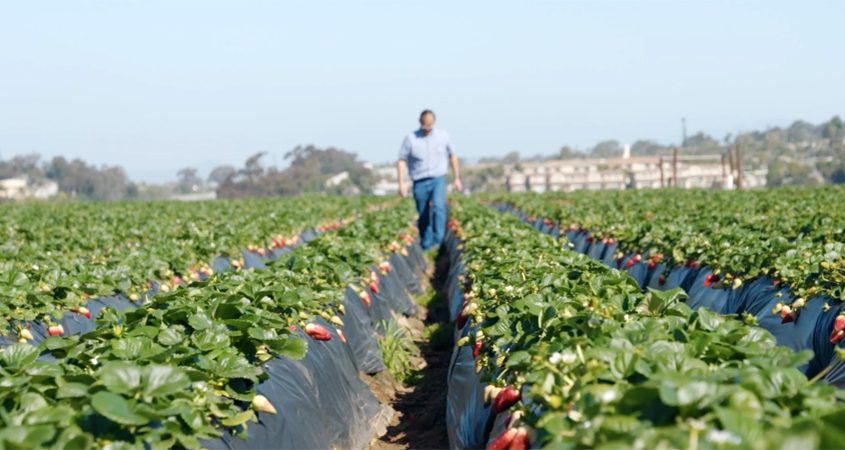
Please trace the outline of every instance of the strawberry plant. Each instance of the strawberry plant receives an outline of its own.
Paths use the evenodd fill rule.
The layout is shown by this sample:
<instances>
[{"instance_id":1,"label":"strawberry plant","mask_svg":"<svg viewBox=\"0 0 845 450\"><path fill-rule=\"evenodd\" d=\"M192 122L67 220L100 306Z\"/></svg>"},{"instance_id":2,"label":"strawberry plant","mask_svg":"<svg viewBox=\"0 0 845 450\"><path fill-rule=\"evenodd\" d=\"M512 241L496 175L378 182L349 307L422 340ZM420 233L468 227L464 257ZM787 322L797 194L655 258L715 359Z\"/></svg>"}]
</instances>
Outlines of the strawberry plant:
<instances>
[{"instance_id":1,"label":"strawberry plant","mask_svg":"<svg viewBox=\"0 0 845 450\"><path fill-rule=\"evenodd\" d=\"M811 356L777 346L774 337L764 329L701 309L693 311L683 302L685 295L680 289L643 292L633 277L558 245L557 241L520 222L515 216L501 214L468 199L453 202L450 228L460 241L461 259L465 268L464 303L476 305L465 319L466 330L457 345L483 344L473 356L482 380L489 385L484 394L493 414L508 414L506 432L489 438L492 446L506 448L519 436L518 445L561 448L774 448L788 442L803 448L840 447L844 437L830 426L845 417L844 396L832 387L810 380L797 368Z\"/></svg>"},{"instance_id":2,"label":"strawberry plant","mask_svg":"<svg viewBox=\"0 0 845 450\"><path fill-rule=\"evenodd\" d=\"M58 319L64 311L75 311L85 315L84 304L88 299L119 293L125 294L134 301L141 301L154 283L165 292L212 275L211 262L216 256L225 256L235 268L242 267L241 252L250 248L259 253L296 244L300 233L309 228L324 230L336 229L340 219L368 206L379 205L380 200L367 199L303 198L189 203L165 202L141 203L63 203L12 205L0 205L0 313L7 321L7 334L13 321L38 319L48 315Z\"/></svg>"},{"instance_id":3,"label":"strawberry plant","mask_svg":"<svg viewBox=\"0 0 845 450\"><path fill-rule=\"evenodd\" d=\"M636 253L662 259L670 266L709 266L720 279L713 286L739 288L745 281L764 276L789 286L799 299L824 296L845 301L845 258L842 251L845 244L845 210L841 207L845 189L838 187L825 187L816 189L784 189L729 192L696 190L614 191L493 196L491 200L513 204L533 218L545 218L567 231L583 231L591 236L616 242L621 253Z\"/></svg>"},{"instance_id":4,"label":"strawberry plant","mask_svg":"<svg viewBox=\"0 0 845 450\"><path fill-rule=\"evenodd\" d=\"M215 438L225 429L246 437L250 424L264 414L277 414L279 406L257 393L255 387L267 377L262 365L275 357L301 359L311 346L325 345L332 335L327 326L315 322L318 316L330 323L342 340L344 287L372 281L372 270L386 259L383 250L402 235L412 235L413 209L405 205L370 211L341 227L334 225L323 228L326 233L269 264L267 270L243 270L218 273L180 288L158 294L132 310L119 311L108 307L97 316L95 330L80 336L54 335L36 346L20 342L0 350L0 380L7 388L0 391L4 412L0 417L0 447L121 448L199 448L203 439ZM39 361L39 355L50 355L55 361Z\"/></svg>"}]
</instances>

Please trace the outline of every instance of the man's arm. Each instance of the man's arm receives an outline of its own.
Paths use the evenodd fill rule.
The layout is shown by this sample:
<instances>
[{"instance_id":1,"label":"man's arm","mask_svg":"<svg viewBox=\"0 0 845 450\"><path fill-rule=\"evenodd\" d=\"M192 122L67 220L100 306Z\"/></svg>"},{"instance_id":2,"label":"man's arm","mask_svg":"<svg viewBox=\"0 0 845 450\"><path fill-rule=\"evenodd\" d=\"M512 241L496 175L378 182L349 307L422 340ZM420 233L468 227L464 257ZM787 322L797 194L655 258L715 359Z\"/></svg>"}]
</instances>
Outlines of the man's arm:
<instances>
[{"instance_id":1,"label":"man's arm","mask_svg":"<svg viewBox=\"0 0 845 450\"><path fill-rule=\"evenodd\" d=\"M462 184L460 178L460 173L459 164L457 156L453 153L451 153L449 158L451 167L454 177L454 187L457 192L462 192Z\"/></svg>"},{"instance_id":2,"label":"man's arm","mask_svg":"<svg viewBox=\"0 0 845 450\"><path fill-rule=\"evenodd\" d=\"M406 171L406 162L403 158L397 161L397 175L399 195L403 198L407 196L407 191L404 182L404 174Z\"/></svg>"},{"instance_id":3,"label":"man's arm","mask_svg":"<svg viewBox=\"0 0 845 450\"><path fill-rule=\"evenodd\" d=\"M408 193L404 183L404 175L407 170L407 159L411 153L412 147L409 137L406 137L403 141L400 147L399 156L397 164L397 176L399 195L404 198Z\"/></svg>"}]
</instances>

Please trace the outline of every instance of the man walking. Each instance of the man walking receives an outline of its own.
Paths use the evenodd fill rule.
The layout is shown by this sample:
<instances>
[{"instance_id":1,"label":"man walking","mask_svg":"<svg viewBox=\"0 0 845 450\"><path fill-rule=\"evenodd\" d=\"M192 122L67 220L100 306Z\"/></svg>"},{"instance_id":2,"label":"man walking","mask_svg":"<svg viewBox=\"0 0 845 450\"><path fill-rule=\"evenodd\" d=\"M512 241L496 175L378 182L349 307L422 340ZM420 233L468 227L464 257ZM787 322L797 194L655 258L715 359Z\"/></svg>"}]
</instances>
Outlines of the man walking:
<instances>
[{"instance_id":1,"label":"man walking","mask_svg":"<svg viewBox=\"0 0 845 450\"><path fill-rule=\"evenodd\" d=\"M445 234L446 214L446 175L450 164L454 175L454 187L459 193L462 189L457 156L452 151L450 137L446 131L434 128L436 117L432 110L425 110L419 115L420 128L406 136L400 148L397 172L399 192L402 197L406 197L408 193L403 179L406 168L413 183L412 191L419 215L418 226L420 232L422 249L427 250L440 245Z\"/></svg>"}]
</instances>

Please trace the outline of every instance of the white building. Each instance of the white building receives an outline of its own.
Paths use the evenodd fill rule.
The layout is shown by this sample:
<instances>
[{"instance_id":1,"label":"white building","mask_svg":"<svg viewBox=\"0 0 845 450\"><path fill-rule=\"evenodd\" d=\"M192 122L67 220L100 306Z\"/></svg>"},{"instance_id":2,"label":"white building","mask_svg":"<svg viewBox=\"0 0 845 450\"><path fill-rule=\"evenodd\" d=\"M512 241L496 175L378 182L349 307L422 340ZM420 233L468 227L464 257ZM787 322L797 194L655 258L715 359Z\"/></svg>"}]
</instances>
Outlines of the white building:
<instances>
[{"instance_id":1,"label":"white building","mask_svg":"<svg viewBox=\"0 0 845 450\"><path fill-rule=\"evenodd\" d=\"M16 177L0 180L0 199L21 199L26 198L28 189L28 181L26 177Z\"/></svg>"},{"instance_id":2,"label":"white building","mask_svg":"<svg viewBox=\"0 0 845 450\"><path fill-rule=\"evenodd\" d=\"M391 165L375 167L372 170L378 180L373 189L373 193L376 195L394 195L398 194L398 181L396 177L396 167Z\"/></svg>"},{"instance_id":3,"label":"white building","mask_svg":"<svg viewBox=\"0 0 845 450\"><path fill-rule=\"evenodd\" d=\"M325 181L325 187L332 187L340 185L344 181L349 179L349 173L346 171L344 171L332 176Z\"/></svg>"},{"instance_id":4,"label":"white building","mask_svg":"<svg viewBox=\"0 0 845 450\"><path fill-rule=\"evenodd\" d=\"M59 192L59 188L57 183L53 181L43 181L39 183L31 183L28 177L20 176L11 178L0 180L0 200L46 199L56 196Z\"/></svg>"},{"instance_id":5,"label":"white building","mask_svg":"<svg viewBox=\"0 0 845 450\"><path fill-rule=\"evenodd\" d=\"M736 178L721 155L679 156L674 162L672 157L650 156L632 157L627 150L622 157L612 158L588 158L526 162L505 166L505 187L509 192L533 192L620 189L647 189L676 186L683 188L722 188L733 185L732 179ZM765 186L765 171L743 171L742 182L744 188Z\"/></svg>"}]
</instances>

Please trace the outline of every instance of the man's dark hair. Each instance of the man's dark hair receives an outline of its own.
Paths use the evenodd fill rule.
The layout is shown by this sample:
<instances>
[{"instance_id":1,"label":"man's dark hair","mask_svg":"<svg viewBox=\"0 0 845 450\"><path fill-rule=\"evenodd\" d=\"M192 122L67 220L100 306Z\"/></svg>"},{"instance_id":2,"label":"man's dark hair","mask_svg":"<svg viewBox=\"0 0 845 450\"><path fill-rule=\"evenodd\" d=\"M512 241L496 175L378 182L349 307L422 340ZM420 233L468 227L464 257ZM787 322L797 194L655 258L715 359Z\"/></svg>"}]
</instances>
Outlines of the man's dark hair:
<instances>
[{"instance_id":1,"label":"man's dark hair","mask_svg":"<svg viewBox=\"0 0 845 450\"><path fill-rule=\"evenodd\" d=\"M432 110L428 109L425 109L420 115L420 119L419 119L421 122L426 115L430 115L436 119L436 115L435 114Z\"/></svg>"}]
</instances>

